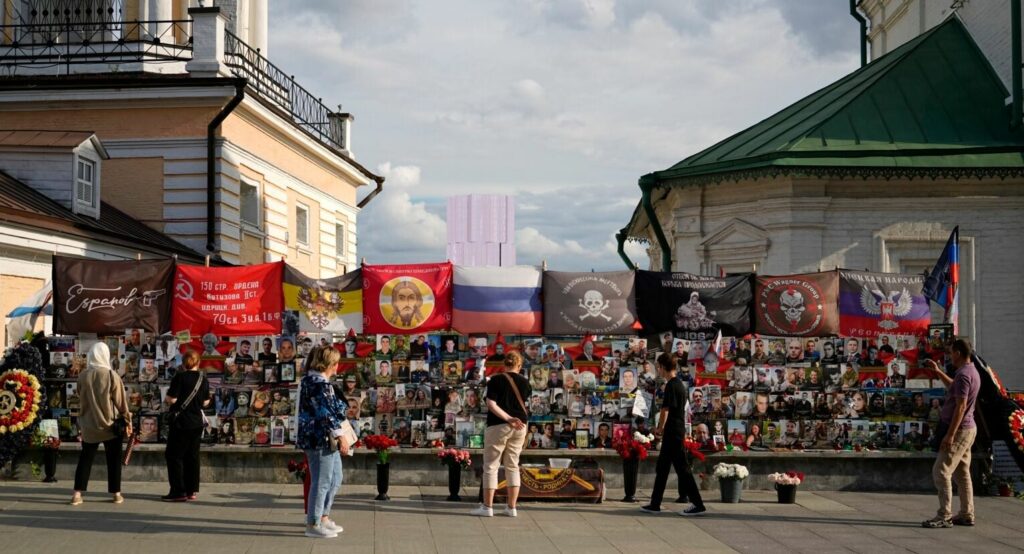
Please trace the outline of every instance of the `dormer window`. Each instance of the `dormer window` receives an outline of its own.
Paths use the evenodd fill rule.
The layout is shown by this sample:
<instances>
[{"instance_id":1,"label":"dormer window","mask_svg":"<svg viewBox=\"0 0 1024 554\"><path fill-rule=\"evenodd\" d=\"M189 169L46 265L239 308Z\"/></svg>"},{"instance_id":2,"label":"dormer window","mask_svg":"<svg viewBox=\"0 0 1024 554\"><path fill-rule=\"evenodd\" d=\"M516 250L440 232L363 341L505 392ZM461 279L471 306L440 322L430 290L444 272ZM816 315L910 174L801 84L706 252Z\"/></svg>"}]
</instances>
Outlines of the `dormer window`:
<instances>
[{"instance_id":1,"label":"dormer window","mask_svg":"<svg viewBox=\"0 0 1024 554\"><path fill-rule=\"evenodd\" d=\"M77 165L75 185L76 204L93 211L96 207L96 162L80 156L77 161Z\"/></svg>"}]
</instances>

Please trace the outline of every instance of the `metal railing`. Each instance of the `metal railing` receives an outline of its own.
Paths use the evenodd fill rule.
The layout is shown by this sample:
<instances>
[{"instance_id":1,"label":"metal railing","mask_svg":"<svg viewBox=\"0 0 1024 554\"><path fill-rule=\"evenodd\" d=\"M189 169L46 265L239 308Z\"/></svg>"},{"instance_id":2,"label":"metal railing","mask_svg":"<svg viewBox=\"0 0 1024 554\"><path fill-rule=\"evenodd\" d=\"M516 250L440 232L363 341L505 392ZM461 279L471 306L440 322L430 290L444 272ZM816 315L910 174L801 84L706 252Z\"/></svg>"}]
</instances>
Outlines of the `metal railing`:
<instances>
[{"instance_id":1,"label":"metal railing","mask_svg":"<svg viewBox=\"0 0 1024 554\"><path fill-rule=\"evenodd\" d=\"M0 26L0 75L16 75L18 67L33 68L64 67L66 73L71 74L71 66L83 64L115 64L129 62L174 62L187 61L192 58L192 20L142 21L112 21L82 22L69 20L63 23L37 23Z\"/></svg>"},{"instance_id":2,"label":"metal railing","mask_svg":"<svg viewBox=\"0 0 1024 554\"><path fill-rule=\"evenodd\" d=\"M330 116L333 112L318 98L296 82L294 78L272 63L259 52L230 32L225 32L225 63L237 76L246 78L249 86L257 95L287 113L295 125L327 145L344 150L346 146L342 135L332 123Z\"/></svg>"}]
</instances>

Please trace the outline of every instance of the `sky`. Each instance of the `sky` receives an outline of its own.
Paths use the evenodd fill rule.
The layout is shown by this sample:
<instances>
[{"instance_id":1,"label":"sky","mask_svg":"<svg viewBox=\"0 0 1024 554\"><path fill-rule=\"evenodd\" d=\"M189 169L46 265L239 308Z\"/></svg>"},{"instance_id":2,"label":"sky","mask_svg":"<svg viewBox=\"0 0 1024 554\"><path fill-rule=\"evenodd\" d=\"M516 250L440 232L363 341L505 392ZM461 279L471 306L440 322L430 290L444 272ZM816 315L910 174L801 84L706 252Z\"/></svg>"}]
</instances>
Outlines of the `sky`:
<instances>
[{"instance_id":1,"label":"sky","mask_svg":"<svg viewBox=\"0 0 1024 554\"><path fill-rule=\"evenodd\" d=\"M640 197L638 177L665 168L761 120L859 67L858 29L845 0L293 0L274 0L271 4L269 57L328 105L353 114L352 151L359 162L386 178L384 191L358 215L358 255L369 263L408 263L442 261L446 258L445 200L450 194L487 193L515 195L517 259L520 264L547 262L551 270L621 270L625 266L616 253L615 233L626 225ZM648 264L645 245L628 242L626 253L643 268Z\"/></svg>"}]
</instances>

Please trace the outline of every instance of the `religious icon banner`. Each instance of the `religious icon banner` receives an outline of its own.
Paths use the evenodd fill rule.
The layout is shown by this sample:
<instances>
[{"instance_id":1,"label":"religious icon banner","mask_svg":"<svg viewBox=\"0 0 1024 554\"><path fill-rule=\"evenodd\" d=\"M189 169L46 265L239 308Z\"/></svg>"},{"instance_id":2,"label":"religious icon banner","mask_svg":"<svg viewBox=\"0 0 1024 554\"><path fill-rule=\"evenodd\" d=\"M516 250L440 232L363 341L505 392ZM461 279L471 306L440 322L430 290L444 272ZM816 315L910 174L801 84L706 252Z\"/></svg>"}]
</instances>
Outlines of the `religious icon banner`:
<instances>
[{"instance_id":1,"label":"religious icon banner","mask_svg":"<svg viewBox=\"0 0 1024 554\"><path fill-rule=\"evenodd\" d=\"M644 332L653 333L671 331L678 337L693 340L711 340L720 330L723 336L742 336L747 334L751 327L751 306L753 298L750 274L721 277L712 277L683 273L656 272L637 270L637 306Z\"/></svg>"},{"instance_id":2,"label":"religious icon banner","mask_svg":"<svg viewBox=\"0 0 1024 554\"><path fill-rule=\"evenodd\" d=\"M166 331L170 321L172 281L176 264L172 260L116 261L90 260L53 256L53 333L68 334L88 333L107 334L123 333L125 329L141 329L154 333Z\"/></svg>"},{"instance_id":3,"label":"religious icon banner","mask_svg":"<svg viewBox=\"0 0 1024 554\"><path fill-rule=\"evenodd\" d=\"M193 337L209 333L217 336L274 335L281 333L281 315L284 305L282 291L283 261L249 266L231 267L178 266L175 278L172 317L172 328L174 332L189 330Z\"/></svg>"},{"instance_id":4,"label":"religious icon banner","mask_svg":"<svg viewBox=\"0 0 1024 554\"><path fill-rule=\"evenodd\" d=\"M335 277L326 279L313 279L287 264L284 270L284 281L283 286L285 309L297 317L299 331L317 333L327 332L345 334L351 329L356 333L362 333L363 326L362 303L362 273L360 269Z\"/></svg>"},{"instance_id":5,"label":"religious icon banner","mask_svg":"<svg viewBox=\"0 0 1024 554\"><path fill-rule=\"evenodd\" d=\"M636 334L633 325L636 320L635 277L633 271L603 272L569 272L545 271L543 278L544 328L545 334L604 334L623 335Z\"/></svg>"},{"instance_id":6,"label":"religious icon banner","mask_svg":"<svg viewBox=\"0 0 1024 554\"><path fill-rule=\"evenodd\" d=\"M452 264L448 263L431 264L379 265L364 265L362 269L363 281L363 333L410 334L449 329L452 322Z\"/></svg>"},{"instance_id":7,"label":"religious icon banner","mask_svg":"<svg viewBox=\"0 0 1024 554\"><path fill-rule=\"evenodd\" d=\"M861 271L839 270L839 299L840 335L852 337L876 337L882 334L924 336L928 332L931 316L928 300L923 294L924 277L919 275L872 273Z\"/></svg>"},{"instance_id":8,"label":"religious icon banner","mask_svg":"<svg viewBox=\"0 0 1024 554\"><path fill-rule=\"evenodd\" d=\"M778 276L757 276L755 294L756 304L756 316L755 333L772 336L817 336L836 335L839 331L838 311L839 277L836 271Z\"/></svg>"}]
</instances>

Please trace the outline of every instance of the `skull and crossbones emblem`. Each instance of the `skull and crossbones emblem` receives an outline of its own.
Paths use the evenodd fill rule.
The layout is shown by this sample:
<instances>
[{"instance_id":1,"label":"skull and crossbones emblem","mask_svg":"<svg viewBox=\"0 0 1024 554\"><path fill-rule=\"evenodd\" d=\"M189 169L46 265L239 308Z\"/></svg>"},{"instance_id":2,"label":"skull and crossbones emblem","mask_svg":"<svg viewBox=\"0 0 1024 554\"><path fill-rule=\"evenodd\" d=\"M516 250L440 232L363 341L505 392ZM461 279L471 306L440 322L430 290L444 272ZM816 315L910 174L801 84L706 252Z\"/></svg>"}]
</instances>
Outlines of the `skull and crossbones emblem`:
<instances>
[{"instance_id":1,"label":"skull and crossbones emblem","mask_svg":"<svg viewBox=\"0 0 1024 554\"><path fill-rule=\"evenodd\" d=\"M589 290L584 293L583 298L579 300L579 307L584 309L586 313L579 316L580 321L590 318L602 318L606 321L611 321L612 317L605 315L603 312L610 307L610 301L605 299L601 292L594 290Z\"/></svg>"},{"instance_id":2,"label":"skull and crossbones emblem","mask_svg":"<svg viewBox=\"0 0 1024 554\"><path fill-rule=\"evenodd\" d=\"M780 307L785 317L791 324L796 325L801 319L806 308L803 294L791 288L782 292L779 297Z\"/></svg>"}]
</instances>

